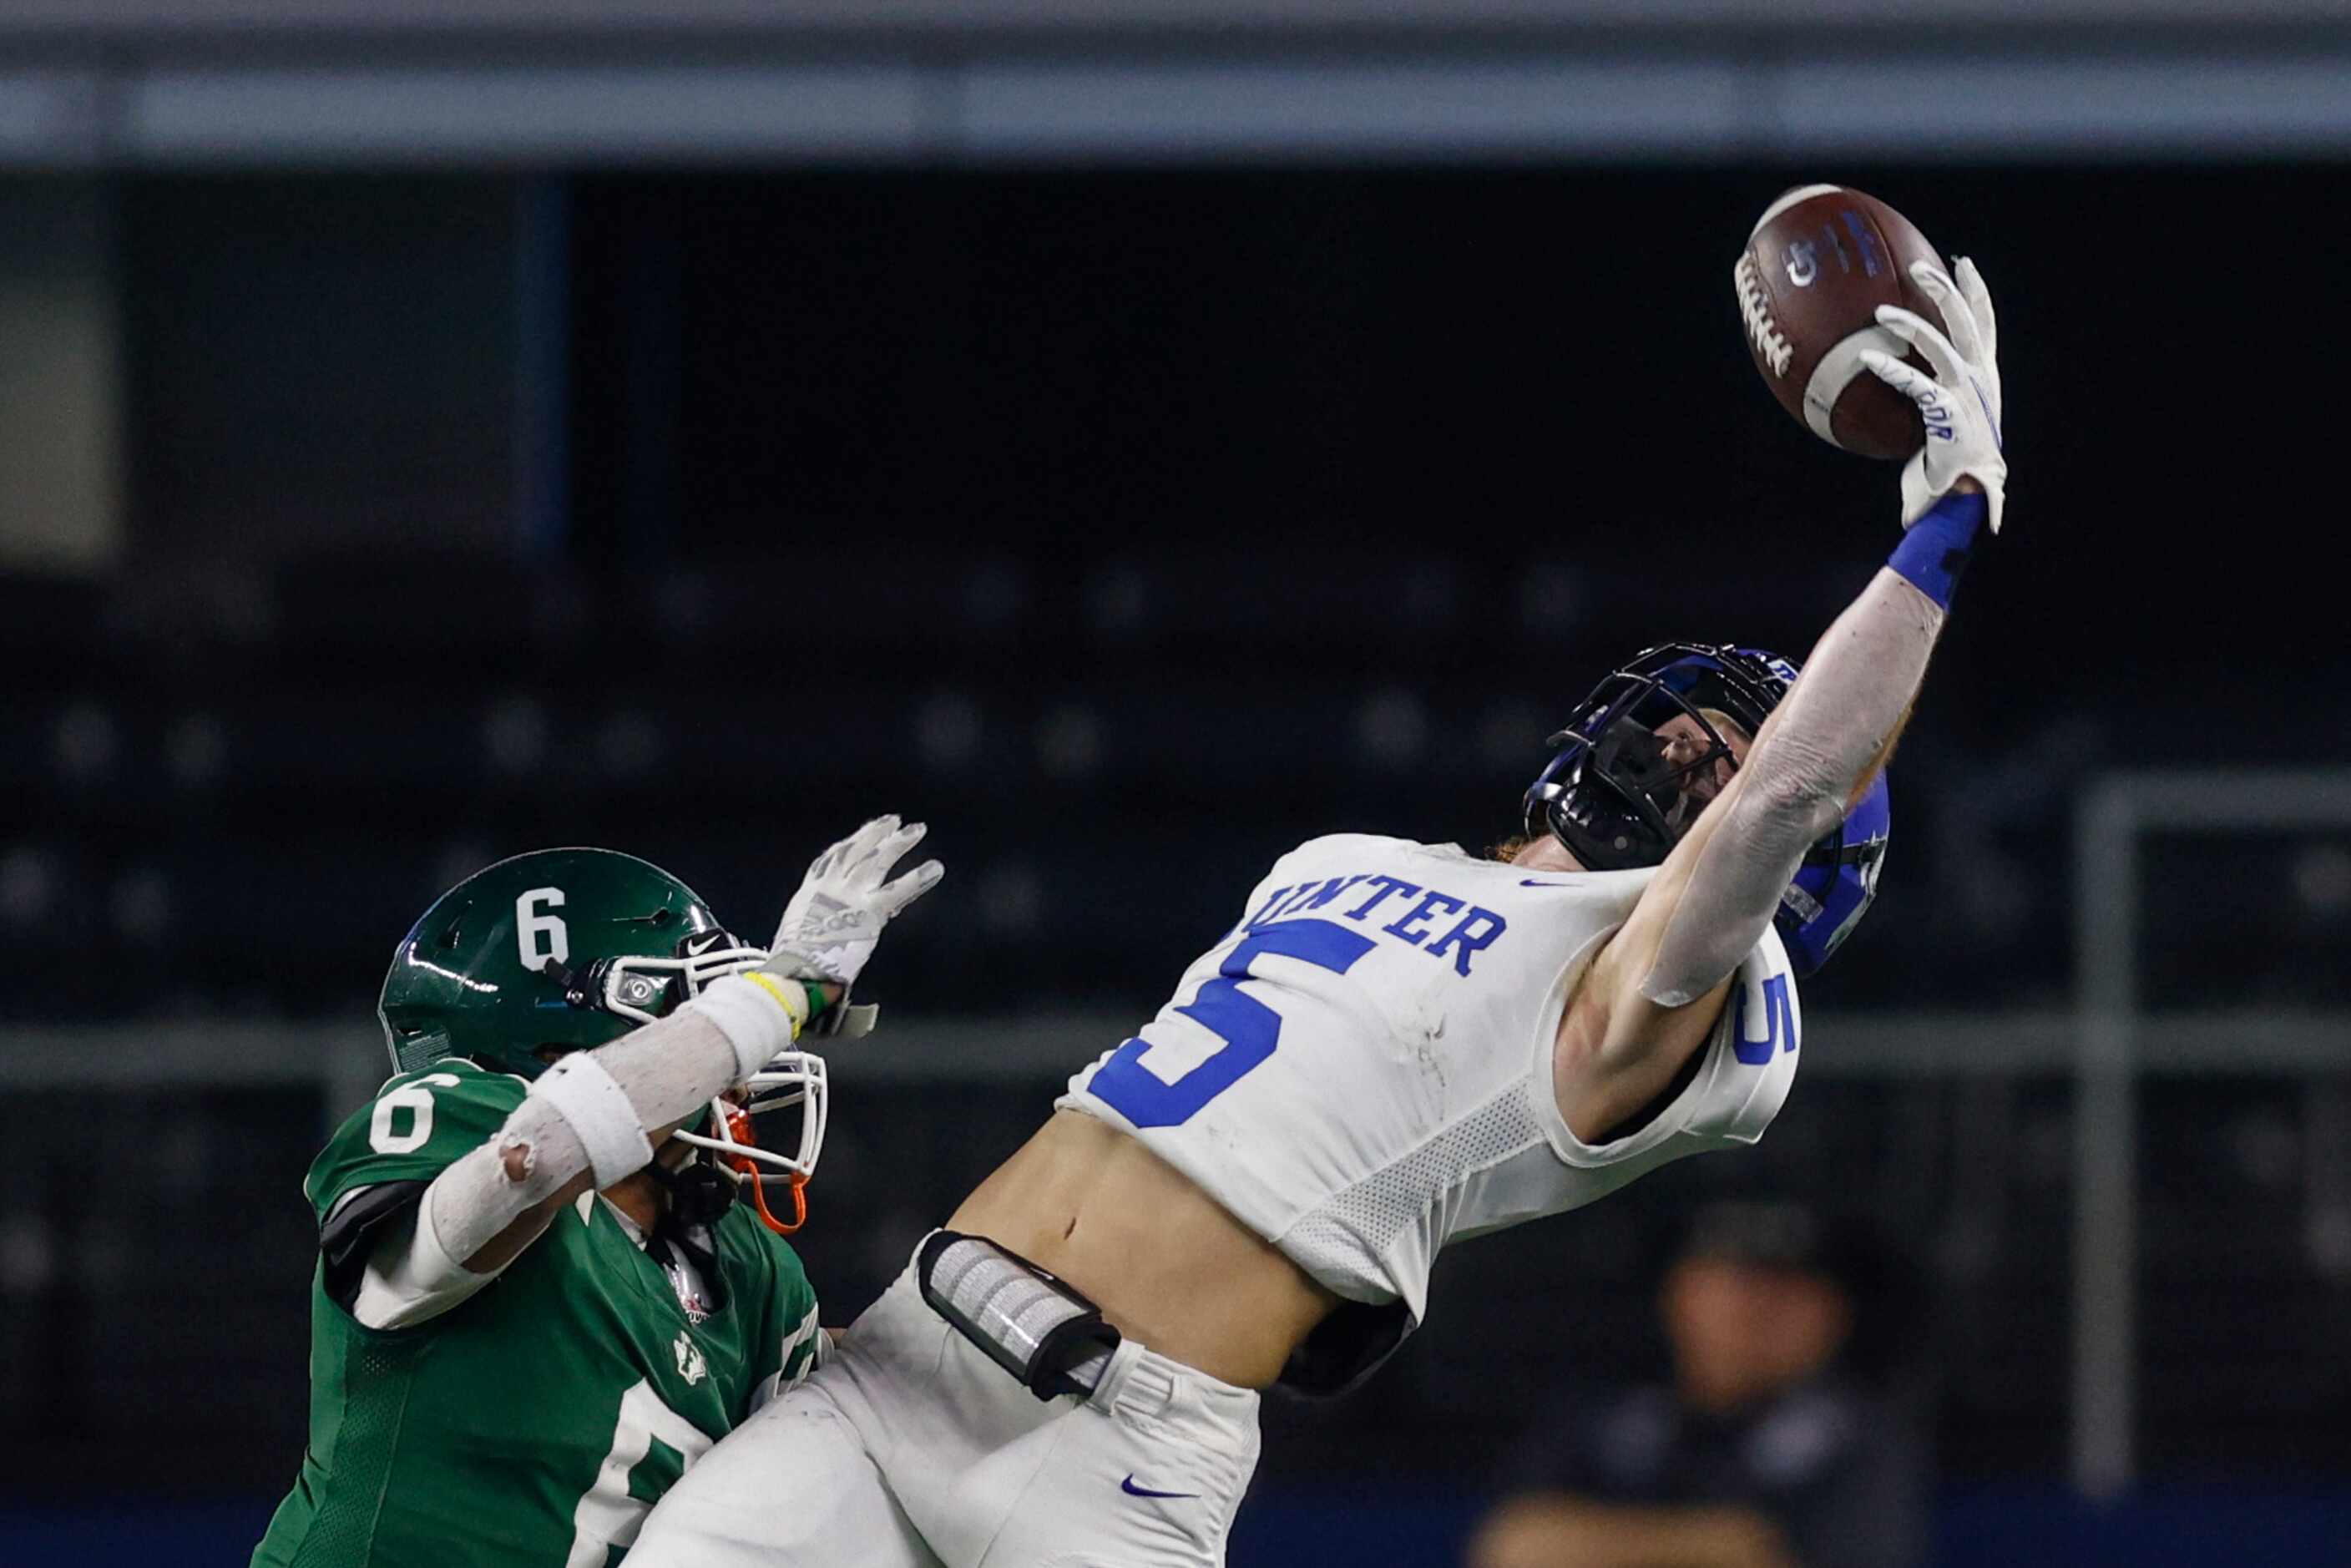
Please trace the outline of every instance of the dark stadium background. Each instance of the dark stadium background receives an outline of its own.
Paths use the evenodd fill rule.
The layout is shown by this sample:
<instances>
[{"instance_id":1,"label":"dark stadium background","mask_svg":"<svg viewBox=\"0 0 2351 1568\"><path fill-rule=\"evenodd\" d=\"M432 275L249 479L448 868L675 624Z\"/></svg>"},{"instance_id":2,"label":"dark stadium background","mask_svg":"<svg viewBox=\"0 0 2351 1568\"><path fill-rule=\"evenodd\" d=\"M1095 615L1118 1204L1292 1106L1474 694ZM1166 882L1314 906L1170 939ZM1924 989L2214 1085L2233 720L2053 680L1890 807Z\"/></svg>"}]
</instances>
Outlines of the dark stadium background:
<instances>
[{"instance_id":1,"label":"dark stadium background","mask_svg":"<svg viewBox=\"0 0 2351 1568\"><path fill-rule=\"evenodd\" d=\"M1446 1561L1537 1390L1657 1362L1647 1283L1672 1218L1708 1193L1792 1190L1856 1202L1901 1241L1920 1284L1883 1368L1929 1411L1946 1479L1939 1562L2322 1562L2351 1531L2350 1185L2346 1059L2155 1075L2138 1090L2136 1484L2116 1502L2067 1489L2076 1084L2064 1059L1823 1071L1874 1019L2046 1019L2076 1001L2077 814L2095 780L2122 769L2351 766L2351 653L2344 638L2341 162L2301 160L1290 162L1275 165L21 172L0 176L0 261L37 278L51 256L101 258L119 314L120 540L96 568L0 567L0 1558L238 1563L301 1449L308 1222L296 1184L338 1105L303 1071L162 1071L148 1057L210 1030L225 1061L314 1038L362 1056L390 945L440 887L480 861L552 841L605 842L659 861L760 937L816 848L880 809L927 819L949 881L894 933L869 983L920 1062L893 1067L888 1034L836 1063L836 1122L803 1250L835 1322L870 1300L917 1236L1043 1115L1059 1074L1149 1012L1275 854L1311 832L1356 829L1485 844L1505 834L1552 724L1608 663L1667 636L1805 648L1895 539L1894 470L1834 454L1774 408L1747 360L1728 276L1748 222L1784 185L1828 176L1878 193L1986 272L1999 305L2013 472L2009 532L1978 560L1894 771L1896 833L1879 909L1807 997L1809 1074L1758 1154L1676 1166L1590 1211L1447 1253L1427 1326L1366 1393L1327 1407L1278 1399L1235 1562ZM2340 1019L2351 922L2351 824L2152 846L2136 946L2150 1006Z\"/></svg>"}]
</instances>

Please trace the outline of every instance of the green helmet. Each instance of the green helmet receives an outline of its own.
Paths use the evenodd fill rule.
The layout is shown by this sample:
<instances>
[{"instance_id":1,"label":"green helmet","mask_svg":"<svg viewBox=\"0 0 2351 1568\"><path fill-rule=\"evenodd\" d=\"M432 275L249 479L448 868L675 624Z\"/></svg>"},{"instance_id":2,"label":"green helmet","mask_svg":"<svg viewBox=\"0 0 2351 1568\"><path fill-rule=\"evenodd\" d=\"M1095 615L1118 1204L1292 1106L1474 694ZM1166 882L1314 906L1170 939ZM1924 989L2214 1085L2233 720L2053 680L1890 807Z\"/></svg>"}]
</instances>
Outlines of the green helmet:
<instances>
[{"instance_id":1,"label":"green helmet","mask_svg":"<svg viewBox=\"0 0 2351 1568\"><path fill-rule=\"evenodd\" d=\"M451 1055L469 1058L497 1070L534 1079L555 1053L601 1045L664 1015L722 976L756 968L768 956L725 931L698 896L676 878L643 860L602 848L546 849L501 861L465 879L435 901L399 945L381 990L378 1009L396 1071L408 1072Z\"/></svg>"}]
</instances>

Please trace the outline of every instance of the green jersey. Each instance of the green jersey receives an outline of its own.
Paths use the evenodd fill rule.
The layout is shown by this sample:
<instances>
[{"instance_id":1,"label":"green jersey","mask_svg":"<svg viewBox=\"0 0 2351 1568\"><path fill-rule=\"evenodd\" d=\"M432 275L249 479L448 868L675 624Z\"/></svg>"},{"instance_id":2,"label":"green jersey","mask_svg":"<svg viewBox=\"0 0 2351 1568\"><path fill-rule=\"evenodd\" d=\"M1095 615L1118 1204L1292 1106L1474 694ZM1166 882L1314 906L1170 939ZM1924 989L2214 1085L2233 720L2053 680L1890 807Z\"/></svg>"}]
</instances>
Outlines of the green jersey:
<instances>
[{"instance_id":1,"label":"green jersey","mask_svg":"<svg viewBox=\"0 0 2351 1568\"><path fill-rule=\"evenodd\" d=\"M309 1438L296 1487L277 1511L253 1559L255 1568L605 1568L623 1557L646 1513L691 1463L812 1362L818 1337L814 1296L794 1251L738 1206L712 1228L719 1304L700 1322L691 1321L667 1275L606 1203L592 1197L562 1209L547 1232L480 1292L427 1322L391 1332L365 1328L329 1294L324 1260L313 1283ZM322 1224L350 1194L384 1184L423 1182L493 1136L527 1092L524 1080L450 1059L395 1079L338 1131L306 1178L305 1192Z\"/></svg>"}]
</instances>

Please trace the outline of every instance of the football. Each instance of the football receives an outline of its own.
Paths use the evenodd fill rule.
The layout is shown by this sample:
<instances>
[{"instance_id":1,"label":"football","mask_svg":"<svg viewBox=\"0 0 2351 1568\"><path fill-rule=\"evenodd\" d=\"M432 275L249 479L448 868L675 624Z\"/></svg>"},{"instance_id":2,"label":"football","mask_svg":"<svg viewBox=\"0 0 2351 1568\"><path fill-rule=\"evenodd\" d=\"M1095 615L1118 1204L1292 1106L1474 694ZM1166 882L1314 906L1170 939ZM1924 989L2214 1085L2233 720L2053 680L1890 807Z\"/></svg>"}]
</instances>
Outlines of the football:
<instances>
[{"instance_id":1,"label":"football","mask_svg":"<svg viewBox=\"0 0 2351 1568\"><path fill-rule=\"evenodd\" d=\"M1734 270L1738 301L1751 358L1782 407L1823 439L1845 451L1884 459L1906 459L1924 443L1923 426L1914 404L1866 371L1860 355L1873 348L1928 369L1904 342L1875 322L1879 305L1904 306L1942 329L1942 315L1914 282L1907 269L1917 260L1946 266L1918 229L1894 209L1863 192L1830 183L1794 187L1775 198L1758 220Z\"/></svg>"}]
</instances>

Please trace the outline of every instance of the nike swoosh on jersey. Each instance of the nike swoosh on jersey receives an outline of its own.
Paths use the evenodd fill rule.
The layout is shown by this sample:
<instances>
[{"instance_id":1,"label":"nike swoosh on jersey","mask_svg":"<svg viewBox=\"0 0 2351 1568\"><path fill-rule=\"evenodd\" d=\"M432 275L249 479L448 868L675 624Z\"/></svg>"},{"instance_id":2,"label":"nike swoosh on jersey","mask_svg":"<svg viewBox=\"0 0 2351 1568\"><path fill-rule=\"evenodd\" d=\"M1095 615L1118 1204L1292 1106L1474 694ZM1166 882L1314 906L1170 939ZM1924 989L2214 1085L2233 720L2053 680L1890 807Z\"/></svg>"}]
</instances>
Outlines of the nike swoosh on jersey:
<instances>
[{"instance_id":1,"label":"nike swoosh on jersey","mask_svg":"<svg viewBox=\"0 0 2351 1568\"><path fill-rule=\"evenodd\" d=\"M1532 887L1559 887L1570 885L1562 883L1528 879L1521 879L1520 885Z\"/></svg>"},{"instance_id":2,"label":"nike swoosh on jersey","mask_svg":"<svg viewBox=\"0 0 2351 1568\"><path fill-rule=\"evenodd\" d=\"M1196 1498L1200 1494L1182 1493L1156 1490L1137 1486L1134 1476L1131 1472L1122 1482L1122 1490L1129 1495L1146 1498L1175 1499L1187 1499Z\"/></svg>"}]
</instances>

